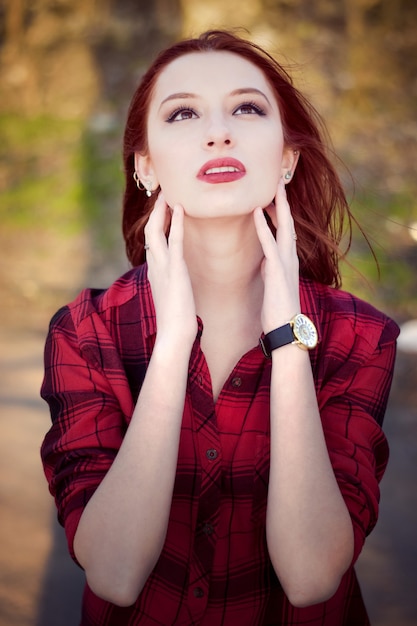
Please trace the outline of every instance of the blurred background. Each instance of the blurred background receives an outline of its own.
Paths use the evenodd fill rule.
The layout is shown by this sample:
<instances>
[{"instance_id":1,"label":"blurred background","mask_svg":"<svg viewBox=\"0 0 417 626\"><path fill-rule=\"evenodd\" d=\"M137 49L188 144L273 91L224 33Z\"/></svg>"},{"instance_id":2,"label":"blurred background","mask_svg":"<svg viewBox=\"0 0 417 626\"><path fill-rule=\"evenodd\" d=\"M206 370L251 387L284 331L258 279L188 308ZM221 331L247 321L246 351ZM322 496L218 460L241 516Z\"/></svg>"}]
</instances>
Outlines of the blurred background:
<instances>
[{"instance_id":1,"label":"blurred background","mask_svg":"<svg viewBox=\"0 0 417 626\"><path fill-rule=\"evenodd\" d=\"M409 0L162 0L0 0L0 502L0 626L68 626L77 624L82 576L69 559L40 465L39 446L50 422L46 406L39 400L43 345L50 316L85 286L105 287L128 268L120 230L122 182L121 149L123 126L129 101L144 69L162 46L213 27L244 28L243 34L265 47L289 69L296 83L325 118L336 152L345 166L339 168L355 213L378 258L379 270L363 236L356 231L348 264L344 268L344 286L388 313L403 327L392 394L384 426L391 444L391 463L382 484L381 517L357 566L374 626L409 626L417 624L417 365L417 2Z\"/></svg>"}]
</instances>

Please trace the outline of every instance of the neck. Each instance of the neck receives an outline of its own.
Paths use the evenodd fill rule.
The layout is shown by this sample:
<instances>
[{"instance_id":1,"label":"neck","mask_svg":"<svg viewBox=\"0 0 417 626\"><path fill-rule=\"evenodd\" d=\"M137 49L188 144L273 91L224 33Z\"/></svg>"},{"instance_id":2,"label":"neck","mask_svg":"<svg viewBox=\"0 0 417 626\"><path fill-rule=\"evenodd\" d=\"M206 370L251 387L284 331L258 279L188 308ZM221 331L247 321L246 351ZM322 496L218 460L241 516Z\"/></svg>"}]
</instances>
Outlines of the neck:
<instances>
[{"instance_id":1,"label":"neck","mask_svg":"<svg viewBox=\"0 0 417 626\"><path fill-rule=\"evenodd\" d=\"M220 304L226 306L236 305L241 306L251 296L259 296L264 287L260 271L263 254L255 228L252 214L248 216L207 220L199 220L187 217L185 221L184 246L184 254L189 270L197 308L205 307L211 302L217 308Z\"/></svg>"}]
</instances>

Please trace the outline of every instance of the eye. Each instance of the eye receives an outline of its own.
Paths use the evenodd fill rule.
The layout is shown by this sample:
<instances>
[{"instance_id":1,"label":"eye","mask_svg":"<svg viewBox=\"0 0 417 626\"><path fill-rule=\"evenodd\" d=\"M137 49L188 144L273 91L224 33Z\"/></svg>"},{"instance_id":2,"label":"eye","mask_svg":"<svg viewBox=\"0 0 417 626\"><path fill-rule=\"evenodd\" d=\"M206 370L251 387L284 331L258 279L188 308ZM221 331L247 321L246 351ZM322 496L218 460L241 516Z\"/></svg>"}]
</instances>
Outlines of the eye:
<instances>
[{"instance_id":1,"label":"eye","mask_svg":"<svg viewBox=\"0 0 417 626\"><path fill-rule=\"evenodd\" d=\"M244 102L237 107L234 111L234 115L251 115L255 114L261 116L265 116L266 114L264 110L257 104L253 102Z\"/></svg>"},{"instance_id":2,"label":"eye","mask_svg":"<svg viewBox=\"0 0 417 626\"><path fill-rule=\"evenodd\" d=\"M196 118L197 116L196 112L192 109L188 107L181 107L176 109L170 114L166 120L169 124L170 123Z\"/></svg>"}]
</instances>

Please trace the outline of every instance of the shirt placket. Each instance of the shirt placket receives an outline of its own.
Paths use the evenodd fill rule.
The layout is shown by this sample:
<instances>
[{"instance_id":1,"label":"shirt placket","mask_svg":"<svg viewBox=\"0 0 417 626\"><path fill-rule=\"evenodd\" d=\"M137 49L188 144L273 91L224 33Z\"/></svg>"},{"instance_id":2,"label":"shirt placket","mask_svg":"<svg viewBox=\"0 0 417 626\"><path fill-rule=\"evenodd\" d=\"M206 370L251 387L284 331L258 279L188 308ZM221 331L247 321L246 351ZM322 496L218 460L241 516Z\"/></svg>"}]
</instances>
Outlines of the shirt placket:
<instances>
[{"instance_id":1,"label":"shirt placket","mask_svg":"<svg viewBox=\"0 0 417 626\"><path fill-rule=\"evenodd\" d=\"M201 471L201 485L195 532L195 536L190 566L190 571L188 595L188 607L195 621L201 619L206 609L209 597L210 573L212 569L216 544L216 528L218 519L221 493L221 474L222 454L219 435L216 422L215 409L207 365L201 351L198 351L193 369L194 375L189 388L191 400L193 407L193 428L195 433L196 451Z\"/></svg>"}]
</instances>

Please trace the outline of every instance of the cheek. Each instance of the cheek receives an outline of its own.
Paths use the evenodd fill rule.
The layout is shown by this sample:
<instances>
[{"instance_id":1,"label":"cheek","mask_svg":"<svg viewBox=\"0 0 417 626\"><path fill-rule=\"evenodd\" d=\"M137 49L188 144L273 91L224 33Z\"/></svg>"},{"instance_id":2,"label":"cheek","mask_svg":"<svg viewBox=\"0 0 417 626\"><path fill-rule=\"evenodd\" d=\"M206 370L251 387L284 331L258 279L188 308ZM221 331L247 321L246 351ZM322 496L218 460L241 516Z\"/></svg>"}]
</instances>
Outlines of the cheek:
<instances>
[{"instance_id":1,"label":"cheek","mask_svg":"<svg viewBox=\"0 0 417 626\"><path fill-rule=\"evenodd\" d=\"M166 201L170 207L177 203L182 204L184 207L190 203L198 189L198 185L196 180L197 168L197 159L195 156L195 148L186 140L181 141L177 139L170 141L166 140L158 143L154 142L150 149L154 166L155 176L157 181L160 186Z\"/></svg>"},{"instance_id":2,"label":"cheek","mask_svg":"<svg viewBox=\"0 0 417 626\"><path fill-rule=\"evenodd\" d=\"M282 173L282 149L275 143L265 149L261 167L261 173L263 180L263 184L270 190L274 188L275 192Z\"/></svg>"},{"instance_id":3,"label":"cheek","mask_svg":"<svg viewBox=\"0 0 417 626\"><path fill-rule=\"evenodd\" d=\"M266 143L265 152L265 176L268 180L268 184L277 185L282 175L283 157L283 143L280 136L274 140L270 140Z\"/></svg>"},{"instance_id":4,"label":"cheek","mask_svg":"<svg viewBox=\"0 0 417 626\"><path fill-rule=\"evenodd\" d=\"M270 151L266 150L265 153L266 158L262 161L259 177L259 187L257 191L257 195L259 198L259 205L266 208L275 198L279 182L282 175L282 156L275 143L274 147Z\"/></svg>"},{"instance_id":5,"label":"cheek","mask_svg":"<svg viewBox=\"0 0 417 626\"><path fill-rule=\"evenodd\" d=\"M155 177L165 195L171 187L178 181L178 174L179 168L176 167L178 162L168 150L154 150L152 154L152 158L154 166L153 168Z\"/></svg>"},{"instance_id":6,"label":"cheek","mask_svg":"<svg viewBox=\"0 0 417 626\"><path fill-rule=\"evenodd\" d=\"M158 159L158 167L156 172L157 180L168 206L172 207L178 203L183 205L186 200L189 187L184 178L183 174L184 170L179 161L173 155L172 159L167 159L166 156Z\"/></svg>"},{"instance_id":7,"label":"cheek","mask_svg":"<svg viewBox=\"0 0 417 626\"><path fill-rule=\"evenodd\" d=\"M181 173L186 172L186 156L181 142L166 139L163 141L155 141L149 146L149 150L155 174L160 182L167 181L174 182L176 178L181 177Z\"/></svg>"}]
</instances>

